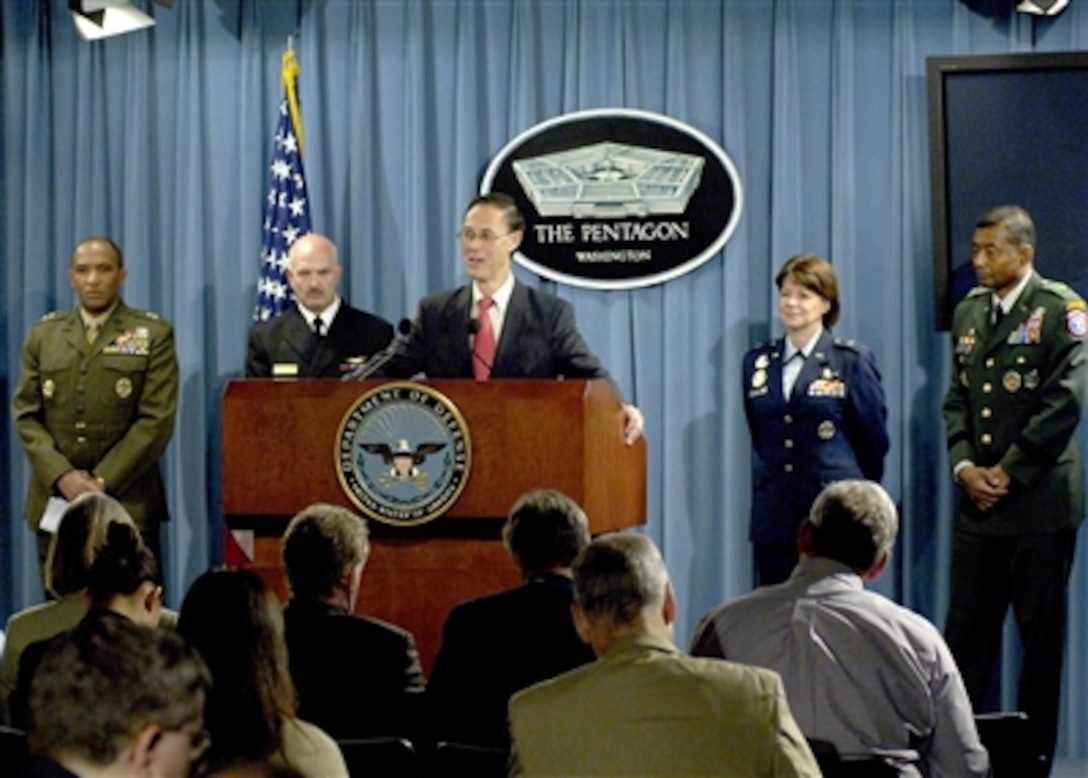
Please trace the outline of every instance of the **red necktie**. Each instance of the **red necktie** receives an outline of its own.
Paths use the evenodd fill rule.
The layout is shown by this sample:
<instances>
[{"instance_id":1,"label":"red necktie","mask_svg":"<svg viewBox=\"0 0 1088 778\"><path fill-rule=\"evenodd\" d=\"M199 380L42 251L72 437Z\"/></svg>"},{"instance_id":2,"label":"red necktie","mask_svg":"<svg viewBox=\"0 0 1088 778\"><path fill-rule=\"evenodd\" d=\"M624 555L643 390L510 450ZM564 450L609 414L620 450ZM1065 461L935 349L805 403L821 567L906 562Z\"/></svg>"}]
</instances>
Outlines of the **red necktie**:
<instances>
[{"instance_id":1,"label":"red necktie","mask_svg":"<svg viewBox=\"0 0 1088 778\"><path fill-rule=\"evenodd\" d=\"M473 370L476 381L487 381L490 376L496 353L496 344L494 328L488 311L495 302L490 296L484 296L478 303L479 314L478 327L473 346Z\"/></svg>"}]
</instances>

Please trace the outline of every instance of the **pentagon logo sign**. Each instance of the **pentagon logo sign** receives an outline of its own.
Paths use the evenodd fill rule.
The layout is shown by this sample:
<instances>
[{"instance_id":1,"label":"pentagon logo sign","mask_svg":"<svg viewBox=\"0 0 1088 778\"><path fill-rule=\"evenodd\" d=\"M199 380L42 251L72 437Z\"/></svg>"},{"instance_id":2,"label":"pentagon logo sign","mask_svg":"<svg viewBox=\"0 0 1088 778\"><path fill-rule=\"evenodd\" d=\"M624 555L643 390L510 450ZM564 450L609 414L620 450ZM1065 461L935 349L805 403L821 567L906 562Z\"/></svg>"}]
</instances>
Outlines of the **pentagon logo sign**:
<instances>
[{"instance_id":1,"label":"pentagon logo sign","mask_svg":"<svg viewBox=\"0 0 1088 778\"><path fill-rule=\"evenodd\" d=\"M346 495L365 514L389 525L410 526L425 523L443 515L460 495L467 483L471 462L471 445L468 429L458 409L445 395L427 386L410 382L394 382L374 388L360 397L345 414L340 425L334 454L338 477Z\"/></svg>"},{"instance_id":2,"label":"pentagon logo sign","mask_svg":"<svg viewBox=\"0 0 1088 778\"><path fill-rule=\"evenodd\" d=\"M504 192L513 196L526 218L526 232L515 261L538 275L577 286L604 289L627 289L662 283L697 268L721 250L739 223L743 199L741 185L735 166L720 146L691 126L659 114L627 109L606 109L567 114L536 125L509 142L489 164L480 192Z\"/></svg>"}]
</instances>

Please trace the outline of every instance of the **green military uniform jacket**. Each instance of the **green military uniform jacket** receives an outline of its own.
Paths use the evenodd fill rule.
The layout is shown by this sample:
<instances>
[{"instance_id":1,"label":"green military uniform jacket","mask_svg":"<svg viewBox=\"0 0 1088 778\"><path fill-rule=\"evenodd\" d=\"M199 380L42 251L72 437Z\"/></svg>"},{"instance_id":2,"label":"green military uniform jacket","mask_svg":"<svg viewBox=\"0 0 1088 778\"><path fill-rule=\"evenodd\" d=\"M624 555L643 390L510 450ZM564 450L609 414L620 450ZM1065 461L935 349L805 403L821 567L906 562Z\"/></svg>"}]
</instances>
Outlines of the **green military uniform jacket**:
<instances>
[{"instance_id":1,"label":"green military uniform jacket","mask_svg":"<svg viewBox=\"0 0 1088 778\"><path fill-rule=\"evenodd\" d=\"M959 527L973 533L993 536L1074 529L1081 523L1084 511L1084 466L1075 438L1088 384L1088 352L1085 339L1086 303L1066 285L1046 280L1033 273L1012 310L995 327L991 325L991 289L975 288L955 309L952 330L954 352L952 384L942 405L951 467L966 459L984 467L1000 464L1012 479L1010 493L988 512L980 512L964 494L957 521Z\"/></svg>"},{"instance_id":2,"label":"green military uniform jacket","mask_svg":"<svg viewBox=\"0 0 1088 778\"><path fill-rule=\"evenodd\" d=\"M20 378L12 404L12 414L32 471L25 515L30 526L36 530L49 497L57 495L54 484L67 470L84 469L104 480L108 492L123 504L139 527L146 528L169 518L158 461L172 436L179 388L179 373L172 326L154 313L134 310L121 303L103 324L95 343L88 344L78 309L47 314L31 328L22 352Z\"/></svg>"}]
</instances>

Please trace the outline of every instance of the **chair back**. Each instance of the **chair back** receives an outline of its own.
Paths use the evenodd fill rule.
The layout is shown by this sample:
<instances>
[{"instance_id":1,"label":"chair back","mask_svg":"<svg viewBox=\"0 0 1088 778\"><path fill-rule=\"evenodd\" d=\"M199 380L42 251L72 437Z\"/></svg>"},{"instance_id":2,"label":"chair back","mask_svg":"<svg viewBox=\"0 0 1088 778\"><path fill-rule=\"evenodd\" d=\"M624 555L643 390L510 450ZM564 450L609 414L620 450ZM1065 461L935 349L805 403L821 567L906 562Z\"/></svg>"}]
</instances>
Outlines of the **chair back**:
<instances>
[{"instance_id":1,"label":"chair back","mask_svg":"<svg viewBox=\"0 0 1088 778\"><path fill-rule=\"evenodd\" d=\"M475 778L505 778L508 774L509 753L507 749L446 741L440 741L435 748L433 771L437 776L471 776Z\"/></svg>"},{"instance_id":2,"label":"chair back","mask_svg":"<svg viewBox=\"0 0 1088 778\"><path fill-rule=\"evenodd\" d=\"M877 754L840 754L833 744L824 740L810 739L808 741L822 773L825 778L899 778L899 768L892 759Z\"/></svg>"},{"instance_id":3,"label":"chair back","mask_svg":"<svg viewBox=\"0 0 1088 778\"><path fill-rule=\"evenodd\" d=\"M25 733L21 730L0 725L0 777L8 774L7 770L13 770L23 759L27 754L27 750Z\"/></svg>"},{"instance_id":4,"label":"chair back","mask_svg":"<svg viewBox=\"0 0 1088 778\"><path fill-rule=\"evenodd\" d=\"M349 775L355 778L363 776L387 776L391 778L418 778L420 771L415 749L410 741L402 738L390 737L375 737L377 738L345 739L336 741L344 757Z\"/></svg>"},{"instance_id":5,"label":"chair back","mask_svg":"<svg viewBox=\"0 0 1088 778\"><path fill-rule=\"evenodd\" d=\"M975 721L981 742L988 749L993 778L1015 778L1039 774L1042 760L1033 747L1033 731L1027 714L1019 711L976 714Z\"/></svg>"}]
</instances>

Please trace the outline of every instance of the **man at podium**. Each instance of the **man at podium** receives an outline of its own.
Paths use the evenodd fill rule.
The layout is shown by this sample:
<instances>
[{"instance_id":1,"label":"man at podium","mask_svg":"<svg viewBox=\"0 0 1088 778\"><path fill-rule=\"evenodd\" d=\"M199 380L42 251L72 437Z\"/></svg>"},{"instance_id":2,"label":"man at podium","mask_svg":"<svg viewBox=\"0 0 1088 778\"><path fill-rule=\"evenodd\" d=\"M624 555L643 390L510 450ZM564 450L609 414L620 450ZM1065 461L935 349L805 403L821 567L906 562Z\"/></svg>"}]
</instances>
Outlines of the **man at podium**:
<instances>
[{"instance_id":1,"label":"man at podium","mask_svg":"<svg viewBox=\"0 0 1088 778\"><path fill-rule=\"evenodd\" d=\"M348 305L336 292L342 273L336 246L326 236L310 233L297 239L291 246L286 276L295 298L296 305L277 316L255 325L249 333L245 377L324 378L340 378L389 344L393 336L393 329L390 323L379 317Z\"/></svg>"},{"instance_id":2,"label":"man at podium","mask_svg":"<svg viewBox=\"0 0 1088 778\"><path fill-rule=\"evenodd\" d=\"M463 263L473 283L425 297L405 342L384 368L387 375L406 378L422 373L431 378L520 379L568 377L609 379L609 375L577 329L573 309L565 300L518 283L512 271L512 257L522 240L525 222L514 200L504 193L489 193L475 197L466 209L459 237ZM630 445L642 435L643 416L636 406L624 403L626 442Z\"/></svg>"}]
</instances>

